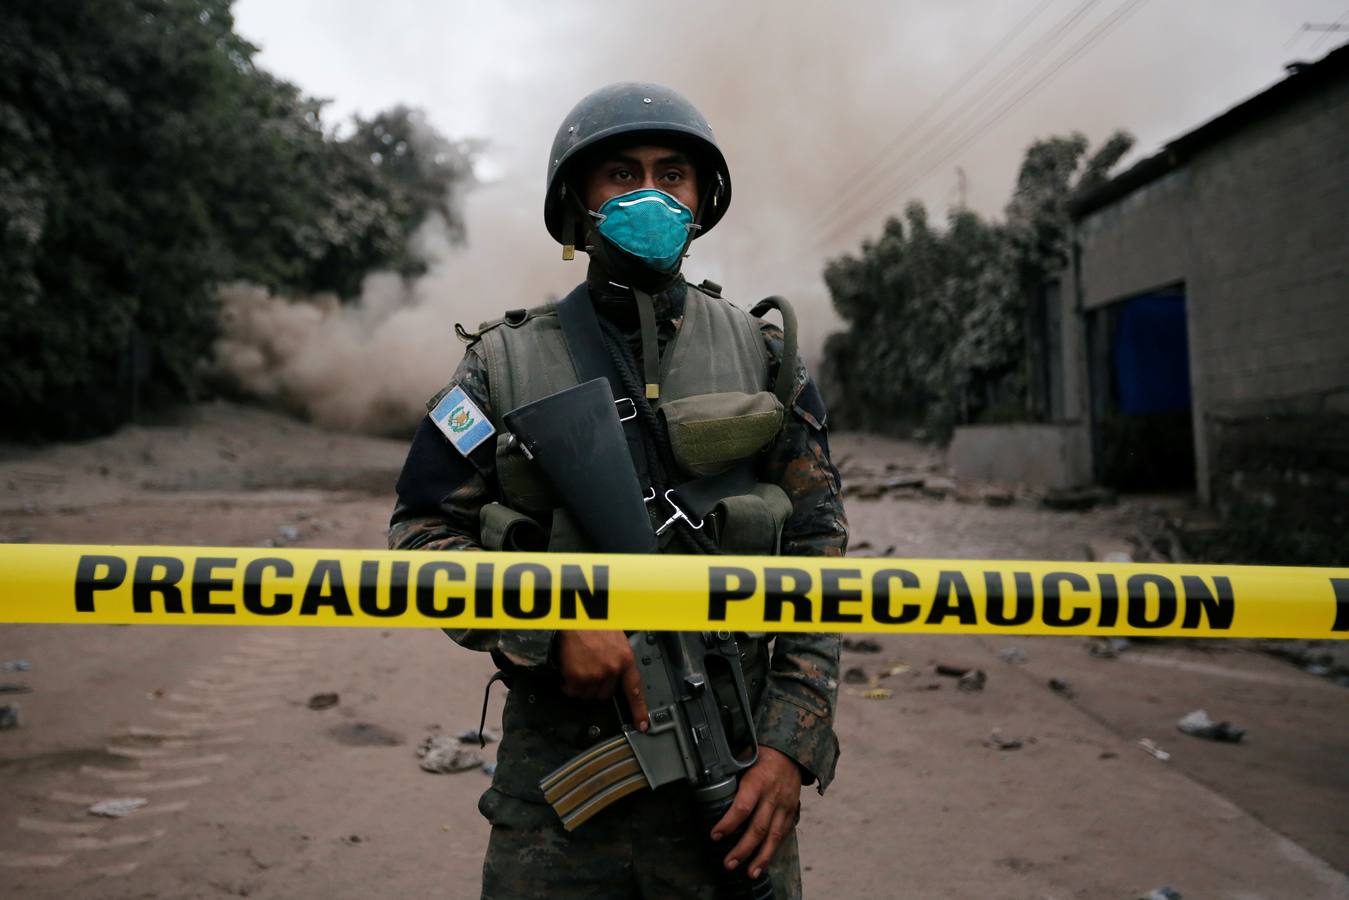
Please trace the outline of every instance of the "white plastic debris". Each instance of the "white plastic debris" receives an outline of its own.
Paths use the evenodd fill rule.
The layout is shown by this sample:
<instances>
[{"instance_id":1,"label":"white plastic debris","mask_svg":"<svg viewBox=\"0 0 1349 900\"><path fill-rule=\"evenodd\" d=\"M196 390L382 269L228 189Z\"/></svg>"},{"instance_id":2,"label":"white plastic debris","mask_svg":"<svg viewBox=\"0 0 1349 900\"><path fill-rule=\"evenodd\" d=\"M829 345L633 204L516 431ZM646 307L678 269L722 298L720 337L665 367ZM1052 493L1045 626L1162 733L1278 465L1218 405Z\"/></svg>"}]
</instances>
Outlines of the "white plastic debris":
<instances>
[{"instance_id":1,"label":"white plastic debris","mask_svg":"<svg viewBox=\"0 0 1349 900\"><path fill-rule=\"evenodd\" d=\"M124 817L148 804L148 800L144 798L117 798L100 801L89 807L88 812L93 815L114 818Z\"/></svg>"}]
</instances>

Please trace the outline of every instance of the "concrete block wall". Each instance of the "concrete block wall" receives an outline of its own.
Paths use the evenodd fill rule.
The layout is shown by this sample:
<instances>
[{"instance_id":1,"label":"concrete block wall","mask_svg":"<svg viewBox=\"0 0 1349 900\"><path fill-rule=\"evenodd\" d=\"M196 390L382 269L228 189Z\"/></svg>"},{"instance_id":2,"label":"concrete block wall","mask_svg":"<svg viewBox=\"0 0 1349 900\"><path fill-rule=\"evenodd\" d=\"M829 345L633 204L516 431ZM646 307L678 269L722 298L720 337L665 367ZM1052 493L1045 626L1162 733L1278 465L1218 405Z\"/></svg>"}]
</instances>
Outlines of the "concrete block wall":
<instances>
[{"instance_id":1,"label":"concrete block wall","mask_svg":"<svg viewBox=\"0 0 1349 900\"><path fill-rule=\"evenodd\" d=\"M1249 430L1233 424L1268 416L1293 416L1303 423L1330 416L1336 432L1349 388L1349 78L1248 125L1204 149L1178 169L1085 218L1077 227L1081 284L1067 282L1064 303L1091 309L1180 281L1186 289L1198 483L1207 499L1215 485L1227 484L1232 454L1212 445L1224 435L1243 434L1241 458L1250 463ZM1080 316L1065 330L1068 395L1082 418L1087 419L1085 339ZM1343 472L1349 476L1349 453Z\"/></svg>"}]
</instances>

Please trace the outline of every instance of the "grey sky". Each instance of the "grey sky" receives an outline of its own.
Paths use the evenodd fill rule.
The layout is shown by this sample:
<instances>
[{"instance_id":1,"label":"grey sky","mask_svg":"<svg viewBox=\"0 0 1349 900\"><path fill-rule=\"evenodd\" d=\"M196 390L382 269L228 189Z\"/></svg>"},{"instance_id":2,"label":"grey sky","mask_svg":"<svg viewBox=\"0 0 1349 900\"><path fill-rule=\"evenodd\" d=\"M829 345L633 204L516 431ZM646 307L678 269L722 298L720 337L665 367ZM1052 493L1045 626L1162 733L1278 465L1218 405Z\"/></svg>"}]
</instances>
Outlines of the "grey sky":
<instances>
[{"instance_id":1,"label":"grey sky","mask_svg":"<svg viewBox=\"0 0 1349 900\"><path fill-rule=\"evenodd\" d=\"M581 263L562 264L541 225L542 177L551 134L573 103L593 87L618 79L654 80L677 87L704 110L727 151L736 188L732 208L717 232L697 244L685 270L696 280L707 275L727 285L728 295L746 305L771 292L797 298L813 349L832 322L820 274L823 261L878 230L883 213L864 218L828 248L811 239L819 210L875 155L1032 10L1042 10L931 123L966 101L987 116L998 107L983 100L1017 96L1019 85L984 81L1075 9L1084 11L1059 42L1029 60L1026 84L1096 26L1137 1L1142 4L1043 86L956 153L897 157L886 173L933 171L884 207L896 212L910 196L926 201L937 220L958 199L956 168L966 172L968 204L984 214L1000 215L1026 144L1036 137L1081 129L1096 143L1118 126L1134 131L1143 154L1282 77L1284 62L1323 54L1340 41L1295 34L1304 21L1331 22L1349 12L1346 0L1034 0L930 2L626 3L434 3L409 0L240 0L235 7L238 31L261 46L260 64L333 103L329 118L374 111L401 102L423 107L437 128L450 136L486 138L498 184L475 192L468 209L471 248L439 273L446 285L496 286L499 296L451 303L450 313L468 319L563 292L581 277ZM872 189L855 209L872 203Z\"/></svg>"}]
</instances>

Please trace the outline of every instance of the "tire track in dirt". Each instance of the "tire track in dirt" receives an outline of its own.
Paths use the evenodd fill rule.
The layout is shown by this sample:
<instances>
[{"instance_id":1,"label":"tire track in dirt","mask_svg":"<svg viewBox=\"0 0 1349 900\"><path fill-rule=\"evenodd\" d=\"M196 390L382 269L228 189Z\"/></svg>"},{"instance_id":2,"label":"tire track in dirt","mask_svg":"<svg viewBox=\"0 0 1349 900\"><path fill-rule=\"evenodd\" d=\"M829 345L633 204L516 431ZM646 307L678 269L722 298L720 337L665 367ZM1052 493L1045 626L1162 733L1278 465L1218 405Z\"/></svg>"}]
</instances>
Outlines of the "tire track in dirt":
<instances>
[{"instance_id":1,"label":"tire track in dirt","mask_svg":"<svg viewBox=\"0 0 1349 900\"><path fill-rule=\"evenodd\" d=\"M221 657L200 663L177 689L150 694L149 716L165 720L166 727L132 723L110 737L102 749L75 754L89 760L70 767L24 814L15 817L0 848L0 868L11 873L4 878L28 896L66 896L93 881L132 875L144 861L144 852L166 838L171 841L173 829L162 824L192 808L192 791L212 783L233 762L228 748L245 742L258 717L282 708L282 692L310 670L316 654L306 649L300 636L253 635ZM133 797L149 802L120 818L95 818L87 810L98 802Z\"/></svg>"}]
</instances>

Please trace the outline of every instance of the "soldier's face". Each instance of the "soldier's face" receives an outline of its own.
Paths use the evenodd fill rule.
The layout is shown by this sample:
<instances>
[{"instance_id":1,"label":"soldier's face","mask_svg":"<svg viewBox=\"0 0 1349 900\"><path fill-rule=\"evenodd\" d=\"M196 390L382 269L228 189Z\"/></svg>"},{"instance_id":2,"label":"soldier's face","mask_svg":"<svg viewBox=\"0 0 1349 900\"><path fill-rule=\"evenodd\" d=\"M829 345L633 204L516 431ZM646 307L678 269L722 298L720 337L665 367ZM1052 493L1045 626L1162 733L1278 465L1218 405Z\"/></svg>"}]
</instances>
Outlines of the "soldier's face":
<instances>
[{"instance_id":1,"label":"soldier's face","mask_svg":"<svg viewBox=\"0 0 1349 900\"><path fill-rule=\"evenodd\" d=\"M687 154L670 147L655 145L639 145L620 148L601 156L585 175L582 188L587 208L595 211L610 198L633 191L645 189L657 189L673 196L697 215L698 189L696 168Z\"/></svg>"}]
</instances>

